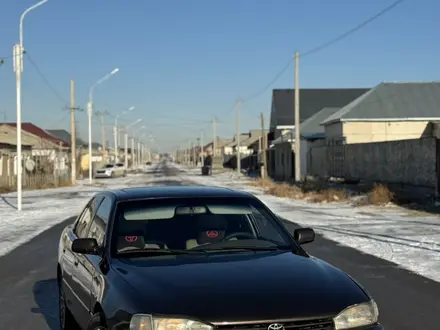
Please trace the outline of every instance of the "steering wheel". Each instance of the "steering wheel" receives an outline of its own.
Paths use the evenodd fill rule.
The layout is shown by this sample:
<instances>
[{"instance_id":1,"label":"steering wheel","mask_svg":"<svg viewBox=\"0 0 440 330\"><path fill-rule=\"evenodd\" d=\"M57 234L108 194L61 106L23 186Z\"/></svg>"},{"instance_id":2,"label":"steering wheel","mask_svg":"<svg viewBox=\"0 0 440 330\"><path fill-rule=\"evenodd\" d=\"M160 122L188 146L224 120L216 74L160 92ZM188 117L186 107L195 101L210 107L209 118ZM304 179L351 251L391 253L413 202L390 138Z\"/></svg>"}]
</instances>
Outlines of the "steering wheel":
<instances>
[{"instance_id":1,"label":"steering wheel","mask_svg":"<svg viewBox=\"0 0 440 330\"><path fill-rule=\"evenodd\" d=\"M226 241L231 240L233 238L238 238L251 239L255 239L255 236L253 234L246 232L236 232L228 235L222 240Z\"/></svg>"}]
</instances>

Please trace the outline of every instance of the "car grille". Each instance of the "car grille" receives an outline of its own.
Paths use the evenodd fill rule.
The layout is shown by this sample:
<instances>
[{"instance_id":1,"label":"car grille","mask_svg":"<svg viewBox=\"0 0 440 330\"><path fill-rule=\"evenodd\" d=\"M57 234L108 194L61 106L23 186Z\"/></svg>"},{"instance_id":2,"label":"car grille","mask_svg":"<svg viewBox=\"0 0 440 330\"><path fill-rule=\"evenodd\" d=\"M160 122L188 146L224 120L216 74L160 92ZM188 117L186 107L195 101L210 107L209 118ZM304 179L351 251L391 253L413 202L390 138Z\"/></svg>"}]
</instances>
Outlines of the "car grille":
<instances>
[{"instance_id":1,"label":"car grille","mask_svg":"<svg viewBox=\"0 0 440 330\"><path fill-rule=\"evenodd\" d=\"M101 174L105 173L105 170L98 170L97 173Z\"/></svg>"},{"instance_id":2,"label":"car grille","mask_svg":"<svg viewBox=\"0 0 440 330\"><path fill-rule=\"evenodd\" d=\"M276 323L283 325L284 329L289 330L334 330L333 318L323 318L321 319L293 320L291 321L282 321L278 322L276 321L260 323L244 324L240 324L216 325L215 329L224 330L267 330L270 325Z\"/></svg>"}]
</instances>

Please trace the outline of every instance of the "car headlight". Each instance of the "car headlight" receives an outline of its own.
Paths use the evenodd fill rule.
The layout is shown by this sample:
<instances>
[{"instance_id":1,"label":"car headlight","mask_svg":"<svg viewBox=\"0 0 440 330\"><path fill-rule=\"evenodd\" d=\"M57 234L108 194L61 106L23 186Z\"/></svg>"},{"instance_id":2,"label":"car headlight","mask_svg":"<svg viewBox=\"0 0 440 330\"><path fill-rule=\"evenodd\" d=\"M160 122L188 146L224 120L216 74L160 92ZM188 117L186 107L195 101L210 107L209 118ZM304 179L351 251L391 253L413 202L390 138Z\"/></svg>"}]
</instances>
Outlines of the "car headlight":
<instances>
[{"instance_id":1,"label":"car headlight","mask_svg":"<svg viewBox=\"0 0 440 330\"><path fill-rule=\"evenodd\" d=\"M175 318L154 317L154 316L147 314L134 314L131 319L129 329L132 330L211 330L214 328L212 326L197 321L185 319Z\"/></svg>"},{"instance_id":2,"label":"car headlight","mask_svg":"<svg viewBox=\"0 0 440 330\"><path fill-rule=\"evenodd\" d=\"M370 325L374 324L378 322L379 311L377 305L373 299L368 302L359 304L348 307L344 310L337 316L334 318L335 330L351 329Z\"/></svg>"}]
</instances>

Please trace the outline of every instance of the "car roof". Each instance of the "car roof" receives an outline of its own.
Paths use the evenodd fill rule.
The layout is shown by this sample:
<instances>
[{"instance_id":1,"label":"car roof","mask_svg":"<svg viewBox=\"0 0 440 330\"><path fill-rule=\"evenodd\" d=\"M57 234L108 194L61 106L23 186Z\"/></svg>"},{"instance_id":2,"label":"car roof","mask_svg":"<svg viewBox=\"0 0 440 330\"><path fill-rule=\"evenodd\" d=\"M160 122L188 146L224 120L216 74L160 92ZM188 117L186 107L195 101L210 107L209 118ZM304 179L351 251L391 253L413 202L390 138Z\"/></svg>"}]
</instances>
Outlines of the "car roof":
<instances>
[{"instance_id":1,"label":"car roof","mask_svg":"<svg viewBox=\"0 0 440 330\"><path fill-rule=\"evenodd\" d=\"M145 187L134 187L112 190L103 193L110 193L114 195L118 201L158 198L178 198L182 197L189 198L198 198L202 197L215 198L255 198L252 194L242 191L234 190L227 188L208 186L149 186Z\"/></svg>"}]
</instances>

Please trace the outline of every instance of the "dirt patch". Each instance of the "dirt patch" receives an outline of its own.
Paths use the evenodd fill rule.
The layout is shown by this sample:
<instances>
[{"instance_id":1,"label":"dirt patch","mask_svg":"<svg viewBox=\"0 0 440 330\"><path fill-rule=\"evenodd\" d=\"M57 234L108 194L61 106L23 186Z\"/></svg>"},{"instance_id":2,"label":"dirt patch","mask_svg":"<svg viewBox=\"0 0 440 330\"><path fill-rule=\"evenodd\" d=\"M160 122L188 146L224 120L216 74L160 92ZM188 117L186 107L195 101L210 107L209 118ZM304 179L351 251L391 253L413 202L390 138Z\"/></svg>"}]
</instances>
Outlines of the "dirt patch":
<instances>
[{"instance_id":1,"label":"dirt patch","mask_svg":"<svg viewBox=\"0 0 440 330\"><path fill-rule=\"evenodd\" d=\"M382 184L374 184L373 188L371 190L368 194L368 200L369 204L379 205L383 205L394 202L395 200L395 195L386 185Z\"/></svg>"},{"instance_id":2,"label":"dirt patch","mask_svg":"<svg viewBox=\"0 0 440 330\"><path fill-rule=\"evenodd\" d=\"M292 199L300 199L315 203L339 202L352 201L359 205L385 205L394 201L394 194L385 185L381 184L374 185L372 189L365 194L365 198L358 198L354 201L354 197L358 197L360 195L344 187L339 187L330 185L324 182L307 182L300 185L285 183L278 183L268 179L254 179L249 184L249 185L260 188L266 193L274 196Z\"/></svg>"}]
</instances>

